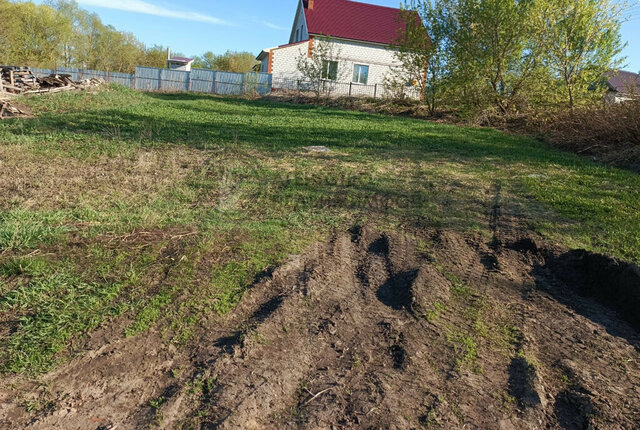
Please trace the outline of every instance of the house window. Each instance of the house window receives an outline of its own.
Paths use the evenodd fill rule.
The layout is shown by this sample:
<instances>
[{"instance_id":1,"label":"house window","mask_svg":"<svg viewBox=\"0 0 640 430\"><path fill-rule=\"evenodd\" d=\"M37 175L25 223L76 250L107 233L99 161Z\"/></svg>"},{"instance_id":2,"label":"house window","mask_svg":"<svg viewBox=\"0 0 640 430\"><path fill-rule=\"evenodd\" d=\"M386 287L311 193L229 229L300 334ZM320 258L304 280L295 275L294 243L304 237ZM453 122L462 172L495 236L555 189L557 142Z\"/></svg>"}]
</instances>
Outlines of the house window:
<instances>
[{"instance_id":1,"label":"house window","mask_svg":"<svg viewBox=\"0 0 640 430\"><path fill-rule=\"evenodd\" d=\"M338 70L338 61L331 61L323 60L323 64L322 77L324 79L333 80L333 81L337 80Z\"/></svg>"},{"instance_id":2,"label":"house window","mask_svg":"<svg viewBox=\"0 0 640 430\"><path fill-rule=\"evenodd\" d=\"M299 31L301 30L297 29L296 30L296 34L294 42L295 42L299 41Z\"/></svg>"},{"instance_id":3,"label":"house window","mask_svg":"<svg viewBox=\"0 0 640 430\"><path fill-rule=\"evenodd\" d=\"M367 85L368 81L369 66L356 64L354 67L353 82Z\"/></svg>"}]
</instances>

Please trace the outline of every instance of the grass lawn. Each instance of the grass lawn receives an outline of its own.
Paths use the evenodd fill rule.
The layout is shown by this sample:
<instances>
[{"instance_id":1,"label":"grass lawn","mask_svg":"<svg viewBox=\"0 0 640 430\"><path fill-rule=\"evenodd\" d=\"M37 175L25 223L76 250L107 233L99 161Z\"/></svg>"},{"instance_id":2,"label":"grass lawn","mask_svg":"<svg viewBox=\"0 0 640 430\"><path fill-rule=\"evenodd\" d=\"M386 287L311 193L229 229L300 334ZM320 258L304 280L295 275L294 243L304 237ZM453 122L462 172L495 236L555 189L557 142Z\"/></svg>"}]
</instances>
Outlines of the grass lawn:
<instances>
[{"instance_id":1,"label":"grass lawn","mask_svg":"<svg viewBox=\"0 0 640 430\"><path fill-rule=\"evenodd\" d=\"M146 94L115 87L105 92L55 95L28 99L37 118L0 122L0 372L41 372L68 358L74 343L107 319L119 316L128 321L125 335L135 336L154 326L162 327L168 341L186 343L203 317L230 311L257 275L323 237L334 227L344 228L366 221L391 229L436 228L480 232L490 238L490 210L499 202L505 223L529 229L566 246L586 248L640 263L640 175L603 166L527 138L511 136L489 129L467 128L325 108L187 94ZM303 147L323 144L332 150L327 153L308 152Z\"/></svg>"}]
</instances>

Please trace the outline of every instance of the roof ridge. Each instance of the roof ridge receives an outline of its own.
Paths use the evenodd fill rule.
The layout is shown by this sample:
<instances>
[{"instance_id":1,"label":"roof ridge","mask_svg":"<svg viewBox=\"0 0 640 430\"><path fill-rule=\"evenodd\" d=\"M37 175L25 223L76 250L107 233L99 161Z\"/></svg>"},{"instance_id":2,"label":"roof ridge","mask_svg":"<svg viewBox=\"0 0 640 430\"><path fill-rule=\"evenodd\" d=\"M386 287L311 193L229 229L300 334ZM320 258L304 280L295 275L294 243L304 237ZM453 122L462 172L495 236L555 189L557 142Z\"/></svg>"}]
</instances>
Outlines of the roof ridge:
<instances>
[{"instance_id":1,"label":"roof ridge","mask_svg":"<svg viewBox=\"0 0 640 430\"><path fill-rule=\"evenodd\" d=\"M402 11L404 9L398 8L396 8L388 6L378 5L355 0L339 0L337 1L342 1L354 3L369 6L369 7L380 8ZM323 1L321 0L315 0L318 1Z\"/></svg>"}]
</instances>

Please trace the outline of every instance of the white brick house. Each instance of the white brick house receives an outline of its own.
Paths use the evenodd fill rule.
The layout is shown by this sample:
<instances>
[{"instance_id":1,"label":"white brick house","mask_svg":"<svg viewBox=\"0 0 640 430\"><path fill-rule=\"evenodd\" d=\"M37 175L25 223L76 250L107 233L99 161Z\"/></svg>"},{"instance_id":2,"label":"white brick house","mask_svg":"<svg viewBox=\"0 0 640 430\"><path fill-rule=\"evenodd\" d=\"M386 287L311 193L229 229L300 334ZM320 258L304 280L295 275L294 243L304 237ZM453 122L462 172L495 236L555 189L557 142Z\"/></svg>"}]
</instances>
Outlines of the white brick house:
<instances>
[{"instance_id":1,"label":"white brick house","mask_svg":"<svg viewBox=\"0 0 640 430\"><path fill-rule=\"evenodd\" d=\"M262 70L273 74L273 88L294 88L299 80L304 80L298 68L298 59L302 56L312 57L319 38L329 38L337 57L332 70L327 72L327 80L336 81L333 92L373 96L382 94L386 77L398 66L394 51L390 46L401 34L403 27L399 9L379 6L347 0L300 0L292 28L289 43L284 45L263 50L257 58L262 64Z\"/></svg>"}]
</instances>

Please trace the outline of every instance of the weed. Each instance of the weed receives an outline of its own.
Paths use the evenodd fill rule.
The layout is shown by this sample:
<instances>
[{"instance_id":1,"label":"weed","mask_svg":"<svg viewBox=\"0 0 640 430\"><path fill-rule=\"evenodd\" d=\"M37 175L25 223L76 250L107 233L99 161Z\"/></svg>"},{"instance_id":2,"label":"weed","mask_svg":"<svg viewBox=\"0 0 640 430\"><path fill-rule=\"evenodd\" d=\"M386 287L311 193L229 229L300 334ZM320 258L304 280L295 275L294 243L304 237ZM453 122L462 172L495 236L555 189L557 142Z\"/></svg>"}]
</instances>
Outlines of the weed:
<instances>
[{"instance_id":1,"label":"weed","mask_svg":"<svg viewBox=\"0 0 640 430\"><path fill-rule=\"evenodd\" d=\"M166 400L167 399L163 396L158 397L149 401L149 404L153 409L158 410L165 404Z\"/></svg>"},{"instance_id":2,"label":"weed","mask_svg":"<svg viewBox=\"0 0 640 430\"><path fill-rule=\"evenodd\" d=\"M445 305L440 302L435 302L433 306L433 309L430 309L425 312L425 318L428 322L433 323L435 323L442 313L443 312L447 309Z\"/></svg>"}]
</instances>

